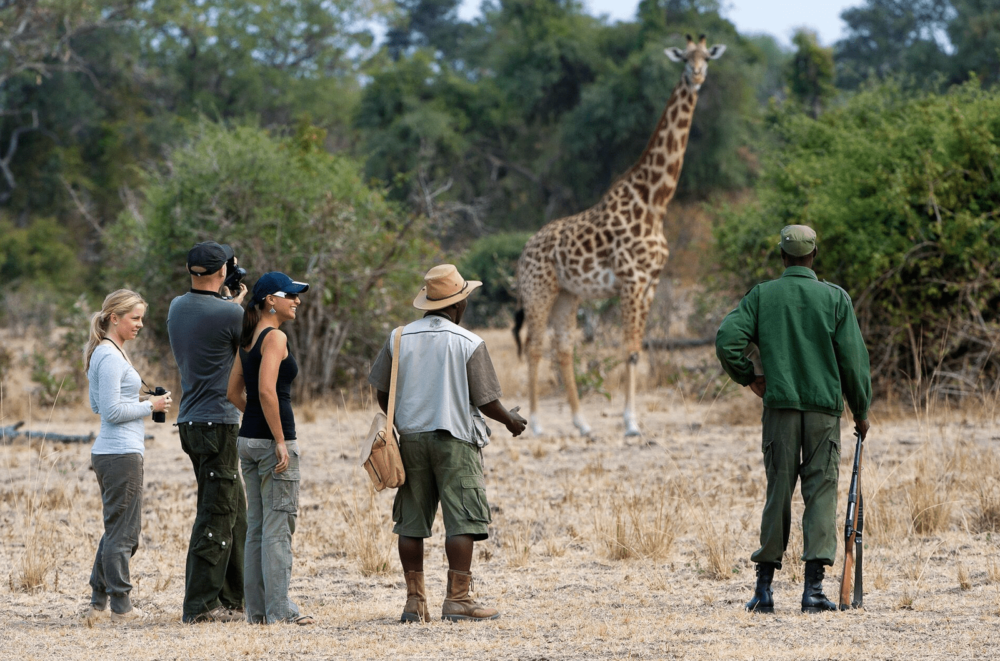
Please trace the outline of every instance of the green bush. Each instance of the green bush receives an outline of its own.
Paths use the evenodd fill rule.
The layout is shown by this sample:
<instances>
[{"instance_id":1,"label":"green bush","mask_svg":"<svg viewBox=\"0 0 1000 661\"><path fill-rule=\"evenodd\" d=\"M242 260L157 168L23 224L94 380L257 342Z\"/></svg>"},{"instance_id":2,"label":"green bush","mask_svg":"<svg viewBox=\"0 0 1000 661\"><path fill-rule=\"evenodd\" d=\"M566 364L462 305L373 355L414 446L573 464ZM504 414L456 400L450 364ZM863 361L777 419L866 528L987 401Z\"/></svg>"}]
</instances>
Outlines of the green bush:
<instances>
[{"instance_id":1,"label":"green bush","mask_svg":"<svg viewBox=\"0 0 1000 661\"><path fill-rule=\"evenodd\" d=\"M0 218L0 281L4 284L0 293L0 322L17 324L25 327L29 325L45 326L58 319L61 313L68 312L80 292L78 285L85 271L78 258L72 237L56 221L46 218L33 219L24 227L18 227L4 218Z\"/></svg>"},{"instance_id":2,"label":"green bush","mask_svg":"<svg viewBox=\"0 0 1000 661\"><path fill-rule=\"evenodd\" d=\"M196 242L210 240L231 244L248 273L248 287L264 272L278 270L311 284L296 321L288 326L289 342L301 365L297 388L316 395L361 373L397 321L413 316L409 304L429 263L431 246L423 237L423 219L405 216L379 192L364 185L358 163L323 150L324 131L304 124L293 137L281 137L252 126L226 127L203 121L196 126L187 144L173 151L162 169L149 172L140 210L124 214L110 233L111 241L130 259L108 280L131 284L149 300L148 327L161 341L162 353L167 356L165 320L170 299L188 290L190 280L185 266L187 250Z\"/></svg>"},{"instance_id":3,"label":"green bush","mask_svg":"<svg viewBox=\"0 0 1000 661\"><path fill-rule=\"evenodd\" d=\"M479 280L484 283L479 292L472 295L466 317L469 324L475 326L503 326L509 324L517 303L516 286L516 264L531 233L500 233L481 238L472 244L461 260L459 268L464 277L471 280Z\"/></svg>"},{"instance_id":4,"label":"green bush","mask_svg":"<svg viewBox=\"0 0 1000 661\"><path fill-rule=\"evenodd\" d=\"M724 211L716 231L719 262L741 293L760 280L780 275L778 232L784 225L796 223L811 225L819 235L817 275L843 286L852 296L872 358L873 371L885 386L900 384L916 388L919 394L981 394L994 386L1000 374L1000 353L993 350L998 332L997 306L1000 302L1000 92L987 92L972 83L945 94L906 95L894 83L866 90L816 120L790 110L776 110L768 117L775 140L764 156L764 174L757 188L757 202L752 207Z\"/></svg>"}]
</instances>

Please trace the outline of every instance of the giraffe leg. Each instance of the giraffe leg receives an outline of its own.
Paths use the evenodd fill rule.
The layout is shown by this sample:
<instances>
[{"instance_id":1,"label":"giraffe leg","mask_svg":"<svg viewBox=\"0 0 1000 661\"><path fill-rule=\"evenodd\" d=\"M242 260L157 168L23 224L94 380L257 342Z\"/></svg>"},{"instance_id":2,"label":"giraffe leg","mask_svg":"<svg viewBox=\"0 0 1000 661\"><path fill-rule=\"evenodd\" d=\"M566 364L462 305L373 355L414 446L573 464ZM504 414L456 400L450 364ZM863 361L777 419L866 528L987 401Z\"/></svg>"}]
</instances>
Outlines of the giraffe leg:
<instances>
[{"instance_id":1,"label":"giraffe leg","mask_svg":"<svg viewBox=\"0 0 1000 661\"><path fill-rule=\"evenodd\" d=\"M641 435L635 411L637 366L639 361L645 327L652 301L655 296L657 280L650 282L641 281L624 287L622 293L624 325L624 341L626 348L626 399L623 415L626 437L633 437Z\"/></svg>"},{"instance_id":2,"label":"giraffe leg","mask_svg":"<svg viewBox=\"0 0 1000 661\"><path fill-rule=\"evenodd\" d=\"M543 435L543 429L538 416L538 380L539 366L543 355L545 335L551 310L558 291L546 289L533 296L526 296L525 307L525 319L527 327L526 343L528 364L529 422L533 435L538 436Z\"/></svg>"},{"instance_id":3,"label":"giraffe leg","mask_svg":"<svg viewBox=\"0 0 1000 661\"><path fill-rule=\"evenodd\" d=\"M573 423L582 436L590 436L591 428L584 419L580 412L580 406L573 362L574 338L574 332L576 325L576 315L579 304L579 297L562 290L557 298L553 307L551 315L551 324L554 330L554 340L559 367L568 402L573 416Z\"/></svg>"}]
</instances>

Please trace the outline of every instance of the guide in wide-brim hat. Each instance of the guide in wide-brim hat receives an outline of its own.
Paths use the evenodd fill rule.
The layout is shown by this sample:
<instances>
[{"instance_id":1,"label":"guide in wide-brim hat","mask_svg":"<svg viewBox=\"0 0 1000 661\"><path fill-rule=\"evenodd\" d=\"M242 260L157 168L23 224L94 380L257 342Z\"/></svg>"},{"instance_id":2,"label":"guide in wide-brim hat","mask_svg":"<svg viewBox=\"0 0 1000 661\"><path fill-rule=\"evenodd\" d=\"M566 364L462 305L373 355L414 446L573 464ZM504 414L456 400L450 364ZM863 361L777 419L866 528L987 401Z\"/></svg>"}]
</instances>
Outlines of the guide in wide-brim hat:
<instances>
[{"instance_id":1,"label":"guide in wide-brim hat","mask_svg":"<svg viewBox=\"0 0 1000 661\"><path fill-rule=\"evenodd\" d=\"M451 264L444 264L433 267L425 275L425 285L420 291L413 302L413 306L420 310L430 311L444 309L468 297L471 292L483 284L479 281L465 280L458 271L457 267Z\"/></svg>"}]
</instances>

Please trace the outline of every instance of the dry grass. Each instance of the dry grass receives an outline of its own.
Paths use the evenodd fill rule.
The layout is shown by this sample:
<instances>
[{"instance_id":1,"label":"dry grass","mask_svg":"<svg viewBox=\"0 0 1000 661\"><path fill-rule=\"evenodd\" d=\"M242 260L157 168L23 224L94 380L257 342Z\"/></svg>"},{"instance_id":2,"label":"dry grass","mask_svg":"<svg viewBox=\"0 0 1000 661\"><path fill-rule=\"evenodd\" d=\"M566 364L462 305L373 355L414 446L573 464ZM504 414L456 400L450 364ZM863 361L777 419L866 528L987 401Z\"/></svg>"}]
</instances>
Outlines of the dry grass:
<instances>
[{"instance_id":1,"label":"dry grass","mask_svg":"<svg viewBox=\"0 0 1000 661\"><path fill-rule=\"evenodd\" d=\"M986 565L986 576L988 584L1000 584L1000 563L998 563L994 554L987 556Z\"/></svg>"},{"instance_id":2,"label":"dry grass","mask_svg":"<svg viewBox=\"0 0 1000 661\"><path fill-rule=\"evenodd\" d=\"M369 483L363 487L354 489L339 504L343 518L348 527L344 537L349 556L356 562L362 576L387 575L392 569L395 547L394 543L396 536L391 533L392 524L391 519L376 500L376 493Z\"/></svg>"},{"instance_id":3,"label":"dry grass","mask_svg":"<svg viewBox=\"0 0 1000 661\"><path fill-rule=\"evenodd\" d=\"M957 578L958 584L961 590L966 591L970 590L972 587L972 582L967 569L963 563L959 562L957 566Z\"/></svg>"},{"instance_id":4,"label":"dry grass","mask_svg":"<svg viewBox=\"0 0 1000 661\"><path fill-rule=\"evenodd\" d=\"M302 486L291 594L301 608L319 619L313 628L253 627L238 624L185 627L180 624L185 554L195 502L194 478L171 425L147 426L156 438L147 444L142 542L131 564L136 604L154 616L143 626L121 631L100 623L90 629L76 617L88 604L90 563L102 529L99 497L86 446L0 446L0 577L0 630L6 659L89 659L106 647L122 658L232 658L367 659L376 640L380 655L403 658L796 659L988 658L1000 643L1000 564L993 515L1000 430L989 412L942 409L875 417L866 449L865 612L810 617L799 614L802 574L801 499L795 495L790 543L774 584L777 620L741 612L754 584L749 555L755 549L764 490L758 404L743 391L700 401L673 387L641 394L639 410L648 435L641 444L621 440L621 398L585 397L584 404L598 439L593 443L574 435L561 395L544 400L542 412L550 437L511 439L499 428L484 453L487 491L493 514L489 540L477 544L474 566L478 601L501 609L502 619L475 627L442 623L405 627L397 623L405 595L391 530L391 493L372 494L356 463L356 435L370 421L362 392L344 394L352 408L313 404L314 422L301 422ZM433 617L443 598L446 566L440 519L426 543L425 573ZM96 429L96 415L70 410L34 426L76 434ZM21 588L26 539L46 563L32 593ZM489 347L497 365L515 364L505 330ZM837 530L840 536L851 451L843 452ZM673 353L670 360L696 367L711 356L709 349L700 354ZM526 405L514 383L504 384L506 405ZM839 556L825 583L828 596L835 594L842 560ZM852 446L844 424L844 447Z\"/></svg>"}]
</instances>

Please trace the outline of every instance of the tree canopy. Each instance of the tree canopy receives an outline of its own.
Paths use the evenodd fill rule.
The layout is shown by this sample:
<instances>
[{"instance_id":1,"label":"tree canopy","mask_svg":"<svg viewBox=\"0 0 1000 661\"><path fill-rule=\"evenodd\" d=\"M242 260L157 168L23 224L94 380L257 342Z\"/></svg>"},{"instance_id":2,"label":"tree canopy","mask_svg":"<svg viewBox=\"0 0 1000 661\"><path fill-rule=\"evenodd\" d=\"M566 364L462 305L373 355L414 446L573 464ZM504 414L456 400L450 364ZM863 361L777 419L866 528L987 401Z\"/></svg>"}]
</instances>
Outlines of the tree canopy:
<instances>
[{"instance_id":1,"label":"tree canopy","mask_svg":"<svg viewBox=\"0 0 1000 661\"><path fill-rule=\"evenodd\" d=\"M810 181L785 181L762 168L781 149L813 134L804 130L791 140L791 126L828 126L868 94L927 99L974 78L984 96L1000 81L1000 24L994 3L983 0L869 0L843 12L847 35L831 48L802 31L788 50L770 35L740 35L718 0L642 0L630 21L590 15L579 0L487 0L474 20L460 19L457 0L258 0L250 3L231 0L24 0L0 3L0 223L6 304L28 289L39 310L71 305L63 284L67 278L96 302L109 278L143 282L128 268L109 274L106 264L117 264L125 218L158 218L152 210L176 176L207 195L198 178L228 190L218 171L170 172L177 164L210 163L210 148L228 154L226 175L240 181L268 209L284 208L268 197L273 174L259 172L261 191L255 191L234 159L262 162L231 143L243 139L272 155L274 167L291 167L276 154L294 150L323 176L291 168L305 183L281 180L290 190L305 191L300 214L316 216L315 185L353 186L341 200L379 199L389 217L423 228L412 238L457 255L486 237L534 231L547 221L588 208L640 154L682 70L663 56L664 47L683 45L687 33L729 46L724 58L712 62L694 116L677 201L691 204L753 188L766 203L763 187L778 184L801 197ZM157 291L167 291L168 271L148 274ZM508 262L517 239L498 239ZM256 215L235 215L239 222L258 229ZM221 234L238 238L242 228L219 225ZM199 233L191 227L170 240L185 241ZM178 209L196 202L177 193ZM40 261L60 261L42 275ZM316 135L303 153L301 135Z\"/></svg>"}]
</instances>

